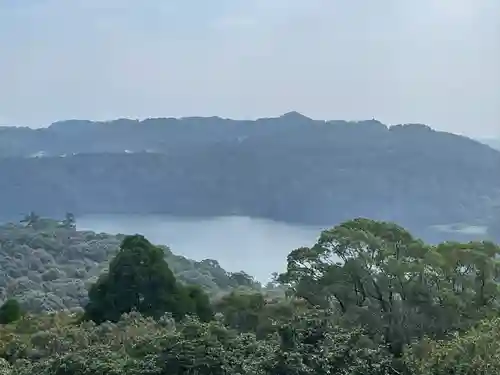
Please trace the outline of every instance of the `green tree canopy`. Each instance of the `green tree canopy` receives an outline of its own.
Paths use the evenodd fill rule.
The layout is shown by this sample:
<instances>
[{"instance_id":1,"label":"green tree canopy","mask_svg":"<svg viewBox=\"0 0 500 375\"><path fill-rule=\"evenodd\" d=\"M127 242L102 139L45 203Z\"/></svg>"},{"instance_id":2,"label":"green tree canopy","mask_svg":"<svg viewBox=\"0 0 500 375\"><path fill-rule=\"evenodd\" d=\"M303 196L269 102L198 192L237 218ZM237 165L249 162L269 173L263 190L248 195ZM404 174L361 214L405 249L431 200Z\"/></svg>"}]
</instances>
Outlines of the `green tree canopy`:
<instances>
[{"instance_id":1,"label":"green tree canopy","mask_svg":"<svg viewBox=\"0 0 500 375\"><path fill-rule=\"evenodd\" d=\"M374 338L378 338L391 347L394 354L401 355L404 345L425 335L440 338L455 330L465 329L482 318L499 310L500 293L497 281L500 270L496 257L500 254L500 247L488 242L445 243L435 246L430 246L415 238L403 228L395 224L364 219L355 219L323 232L314 247L297 249L288 256L287 272L280 276L280 280L287 285L295 296L305 299L315 306L336 308L342 317L343 322L352 325L362 324Z\"/></svg>"},{"instance_id":2,"label":"green tree canopy","mask_svg":"<svg viewBox=\"0 0 500 375\"><path fill-rule=\"evenodd\" d=\"M203 319L207 319L211 314L208 299L200 289L187 288L177 282L174 275L164 259L164 253L162 248L152 245L147 239L140 235L126 236L117 254L110 264L108 272L102 275L89 291L89 302L85 309L84 318L100 323L106 321L118 321L122 314L135 310L146 316L159 318L166 312L172 313L175 318L181 318L188 313L199 313Z\"/></svg>"},{"instance_id":3,"label":"green tree canopy","mask_svg":"<svg viewBox=\"0 0 500 375\"><path fill-rule=\"evenodd\" d=\"M449 341L434 341L425 339L420 342L415 344L407 354L405 360L413 374L428 375L454 374L469 375L473 375L477 374L488 375L497 375L500 371L500 319L496 317L494 318L485 320L468 331L454 335Z\"/></svg>"},{"instance_id":4,"label":"green tree canopy","mask_svg":"<svg viewBox=\"0 0 500 375\"><path fill-rule=\"evenodd\" d=\"M20 319L22 315L22 311L20 306L17 300L13 299L8 299L0 308L0 324L8 324Z\"/></svg>"}]
</instances>

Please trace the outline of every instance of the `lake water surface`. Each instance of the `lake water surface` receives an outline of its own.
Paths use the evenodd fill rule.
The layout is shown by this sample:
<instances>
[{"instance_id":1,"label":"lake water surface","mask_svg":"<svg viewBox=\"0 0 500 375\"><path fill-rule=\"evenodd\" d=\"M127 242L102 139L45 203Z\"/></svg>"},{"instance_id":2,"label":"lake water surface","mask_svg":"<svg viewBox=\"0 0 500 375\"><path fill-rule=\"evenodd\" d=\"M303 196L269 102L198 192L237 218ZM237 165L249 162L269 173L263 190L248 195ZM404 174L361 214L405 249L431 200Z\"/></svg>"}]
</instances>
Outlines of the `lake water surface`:
<instances>
[{"instance_id":1,"label":"lake water surface","mask_svg":"<svg viewBox=\"0 0 500 375\"><path fill-rule=\"evenodd\" d=\"M96 215L76 218L78 229L115 234L142 234L153 243L169 246L174 253L196 260L215 259L228 271L238 271L243 270L261 281L267 281L272 272L282 272L286 267L286 257L290 251L302 246L312 246L321 232L321 228L292 225L268 220L234 216L230 217L199 219L191 219L151 215L142 216L128 215Z\"/></svg>"}]
</instances>

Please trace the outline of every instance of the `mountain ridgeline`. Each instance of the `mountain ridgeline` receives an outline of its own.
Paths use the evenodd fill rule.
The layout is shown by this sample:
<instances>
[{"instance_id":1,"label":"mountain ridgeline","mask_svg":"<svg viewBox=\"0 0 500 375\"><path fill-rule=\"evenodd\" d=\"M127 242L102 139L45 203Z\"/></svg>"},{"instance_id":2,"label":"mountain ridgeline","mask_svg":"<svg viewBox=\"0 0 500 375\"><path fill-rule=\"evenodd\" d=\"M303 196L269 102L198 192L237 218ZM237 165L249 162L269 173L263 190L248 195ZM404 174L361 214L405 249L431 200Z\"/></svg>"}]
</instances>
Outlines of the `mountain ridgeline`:
<instances>
[{"instance_id":1,"label":"mountain ridgeline","mask_svg":"<svg viewBox=\"0 0 500 375\"><path fill-rule=\"evenodd\" d=\"M0 128L0 204L4 218L18 218L20 213L33 211L45 216L58 217L69 211L77 215L106 213L162 214L197 217L238 215L317 225L330 225L355 217L367 217L398 222L421 234L430 226L462 223L481 226L494 222L500 198L500 152L468 138L433 130L426 125L413 124L388 127L375 120L355 122L312 120L293 111L278 118L268 118L251 121L240 121L211 117L149 119L142 121L123 119L106 122L96 122L75 120L58 122L44 129Z\"/></svg>"},{"instance_id":2,"label":"mountain ridgeline","mask_svg":"<svg viewBox=\"0 0 500 375\"><path fill-rule=\"evenodd\" d=\"M498 139L490 139L484 140L484 143L495 149L500 150L500 138Z\"/></svg>"}]
</instances>

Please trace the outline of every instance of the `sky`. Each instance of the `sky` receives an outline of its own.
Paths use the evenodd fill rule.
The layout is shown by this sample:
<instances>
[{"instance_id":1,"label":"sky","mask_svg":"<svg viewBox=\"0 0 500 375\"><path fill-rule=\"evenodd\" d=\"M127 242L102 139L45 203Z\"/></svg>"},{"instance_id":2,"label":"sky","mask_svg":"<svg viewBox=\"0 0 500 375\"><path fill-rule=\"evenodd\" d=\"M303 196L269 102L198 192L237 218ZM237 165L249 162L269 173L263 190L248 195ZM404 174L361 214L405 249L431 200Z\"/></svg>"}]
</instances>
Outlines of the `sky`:
<instances>
[{"instance_id":1,"label":"sky","mask_svg":"<svg viewBox=\"0 0 500 375\"><path fill-rule=\"evenodd\" d=\"M500 137L500 0L146 0L0 0L0 125L46 126L57 120L74 119L107 120L126 117L133 118L197 116L215 116L242 119L277 116L290 111L298 111L311 118L357 120L375 118L387 124L410 123L425 123L437 129L478 137Z\"/></svg>"}]
</instances>

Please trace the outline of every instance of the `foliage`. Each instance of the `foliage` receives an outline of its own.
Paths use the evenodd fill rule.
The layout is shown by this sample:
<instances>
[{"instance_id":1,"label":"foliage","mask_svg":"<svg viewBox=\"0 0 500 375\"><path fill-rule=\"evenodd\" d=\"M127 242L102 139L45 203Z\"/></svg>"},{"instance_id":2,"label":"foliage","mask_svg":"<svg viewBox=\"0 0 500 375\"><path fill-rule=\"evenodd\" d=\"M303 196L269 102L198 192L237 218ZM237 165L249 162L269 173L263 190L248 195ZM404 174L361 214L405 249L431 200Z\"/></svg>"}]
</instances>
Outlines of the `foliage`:
<instances>
[{"instance_id":1,"label":"foliage","mask_svg":"<svg viewBox=\"0 0 500 375\"><path fill-rule=\"evenodd\" d=\"M286 272L276 278L286 288L287 298L273 298L249 288L247 274L227 275L228 280L237 279L244 288L235 289L211 301L199 286L179 284L166 262L163 248L153 245L140 235L125 236L108 268L91 288L87 314L69 312L26 314L9 324L0 325L0 375L100 375L104 374L137 375L308 375L312 374L375 375L398 375L497 374L500 370L500 328L499 247L491 242L425 244L397 224L365 219L353 219L323 232L314 246L291 251ZM92 314L98 324L87 320ZM44 219L36 219L35 227Z\"/></svg>"},{"instance_id":2,"label":"foliage","mask_svg":"<svg viewBox=\"0 0 500 375\"><path fill-rule=\"evenodd\" d=\"M158 318L168 311L177 319L184 317L188 313L199 314L201 318L209 321L212 317L209 299L201 289L192 287L185 287L177 282L174 275L164 259L164 253L162 248L155 246L142 236L138 235L124 237L119 251L110 263L109 271L99 277L96 283L92 285L89 291L89 301L85 308L84 319L92 320L99 324L105 321L118 321L121 316L134 310L146 316Z\"/></svg>"},{"instance_id":3,"label":"foliage","mask_svg":"<svg viewBox=\"0 0 500 375\"><path fill-rule=\"evenodd\" d=\"M428 375L451 374L472 375L476 374L489 375L497 375L500 371L500 318L496 317L490 320L485 320L467 332L460 334L456 334L450 341L432 341L427 339L415 345L407 354L407 361L415 374Z\"/></svg>"},{"instance_id":4,"label":"foliage","mask_svg":"<svg viewBox=\"0 0 500 375\"><path fill-rule=\"evenodd\" d=\"M323 232L314 247L297 249L288 256L288 271L279 277L296 296L306 299L313 306L336 308L347 326L362 324L374 338L388 345L395 355L401 355L405 345L426 335L438 338L445 338L447 333L468 328L480 319L498 313L500 304L500 290L497 282L500 274L500 265L497 258L500 253L500 247L488 242L454 243L443 243L436 246L427 245L411 236L406 230L394 224L363 219L355 219Z\"/></svg>"},{"instance_id":5,"label":"foliage","mask_svg":"<svg viewBox=\"0 0 500 375\"><path fill-rule=\"evenodd\" d=\"M13 322L19 319L22 315L22 311L20 306L17 300L13 299L9 299L3 303L0 307L0 324L8 324Z\"/></svg>"},{"instance_id":6,"label":"foliage","mask_svg":"<svg viewBox=\"0 0 500 375\"><path fill-rule=\"evenodd\" d=\"M301 312L307 311L307 306L302 301L294 299L272 298L266 295L256 292L241 291L235 290L215 301L214 306L215 311L222 315L222 318L225 325L240 332L254 332L258 338L262 338L272 333L276 332L277 327L276 322L285 321L292 318L297 314Z\"/></svg>"},{"instance_id":7,"label":"foliage","mask_svg":"<svg viewBox=\"0 0 500 375\"><path fill-rule=\"evenodd\" d=\"M347 331L334 326L329 312L312 312L280 323L275 334L259 341L253 333L238 333L229 329L216 320L207 324L191 318L176 323L167 316L157 321L142 316L137 313L125 314L120 321L97 326L91 323L74 324L75 319L63 314L29 317L3 329L0 350L0 356L7 358L13 374L24 375L37 373L42 375L73 374L95 375L100 374L142 375L185 374L232 374L251 375L331 373L348 374L393 374L390 357L384 349L364 339L362 331Z\"/></svg>"},{"instance_id":8,"label":"foliage","mask_svg":"<svg viewBox=\"0 0 500 375\"><path fill-rule=\"evenodd\" d=\"M2 358L0 358L0 375L10 375L12 371L10 364L4 359Z\"/></svg>"},{"instance_id":9,"label":"foliage","mask_svg":"<svg viewBox=\"0 0 500 375\"><path fill-rule=\"evenodd\" d=\"M88 303L88 289L107 268L109 260L116 255L124 236L75 230L73 221L67 222L68 217L61 221L45 219L33 213L27 216L32 216L30 224L6 224L0 227L0 302L13 298L17 299L24 310L30 312L55 311L63 309L79 309ZM240 277L240 273L230 273L221 268L217 261L208 259L198 262L173 254L167 247L161 247L165 255L165 259L177 280L185 284L198 285L212 296L217 296L235 288L242 287L259 289L261 287L254 281Z\"/></svg>"}]
</instances>

